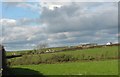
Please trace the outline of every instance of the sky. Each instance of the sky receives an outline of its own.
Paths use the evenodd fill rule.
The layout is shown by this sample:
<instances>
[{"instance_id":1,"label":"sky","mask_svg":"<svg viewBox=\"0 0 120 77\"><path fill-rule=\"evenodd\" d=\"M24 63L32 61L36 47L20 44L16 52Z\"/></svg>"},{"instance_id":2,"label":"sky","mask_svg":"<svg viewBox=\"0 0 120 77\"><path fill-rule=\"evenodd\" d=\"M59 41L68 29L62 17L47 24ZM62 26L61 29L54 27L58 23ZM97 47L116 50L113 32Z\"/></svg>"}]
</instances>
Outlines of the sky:
<instances>
[{"instance_id":1,"label":"sky","mask_svg":"<svg viewBox=\"0 0 120 77\"><path fill-rule=\"evenodd\" d=\"M42 0L38 2L29 2L21 0L18 0L18 2L14 0L9 0L11 1L4 0L4 1L0 3L0 7L2 8L0 11L0 34L0 43L1 43L5 46L6 50L17 50L34 49L38 44L43 43L48 43L48 46L51 47L66 46L77 45L85 43L93 43L104 44L108 42L118 43L118 36L120 36L118 32L118 3L116 2L108 2L104 2L104 0L101 2L78 2L67 0L55 2L54 0L53 2L47 1L42 1Z\"/></svg>"}]
</instances>

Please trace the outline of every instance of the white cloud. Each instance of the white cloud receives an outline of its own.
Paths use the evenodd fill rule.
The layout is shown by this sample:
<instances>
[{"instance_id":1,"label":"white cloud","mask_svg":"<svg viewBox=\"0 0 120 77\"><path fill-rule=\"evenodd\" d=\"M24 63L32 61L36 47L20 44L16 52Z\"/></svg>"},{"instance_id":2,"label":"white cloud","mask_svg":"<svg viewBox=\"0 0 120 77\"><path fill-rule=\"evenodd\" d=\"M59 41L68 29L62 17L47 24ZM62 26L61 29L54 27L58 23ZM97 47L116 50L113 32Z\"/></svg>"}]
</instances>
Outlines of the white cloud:
<instances>
[{"instance_id":1,"label":"white cloud","mask_svg":"<svg viewBox=\"0 0 120 77\"><path fill-rule=\"evenodd\" d=\"M46 9L44 9L41 15L41 19L40 17L41 22L45 23L46 25L47 23L48 32L52 32L52 33L56 32L60 32L71 31L88 30L89 28L89 30L93 29L93 28L97 30L106 28L110 28L108 29L115 27L117 28L117 16L118 18L117 14L118 12L117 7L113 6L110 5L110 8L109 6L105 7L104 6L104 10L102 10L98 8L102 7L102 3L98 3L100 4L98 6L94 5L94 3L88 3L93 5L91 5L85 7L80 5L83 3L76 3L75 5L75 3L70 5L64 6L53 11ZM99 7L94 9L99 9L96 13L96 11L94 12L92 7L96 7L94 6ZM109 3L106 3L107 6L107 4L109 5ZM107 10L108 8L109 7L109 10ZM87 8L86 9L86 10L83 9ZM91 6L91 8L89 7Z\"/></svg>"},{"instance_id":2,"label":"white cloud","mask_svg":"<svg viewBox=\"0 0 120 77\"><path fill-rule=\"evenodd\" d=\"M0 19L0 24L4 26L4 25L9 26L15 26L17 22L16 20L12 19Z\"/></svg>"},{"instance_id":3,"label":"white cloud","mask_svg":"<svg viewBox=\"0 0 120 77\"><path fill-rule=\"evenodd\" d=\"M64 2L57 2L47 1L49 2L44 1L40 1L40 3L39 3L41 7L41 11L43 7L44 8L48 8L50 10L54 10L56 8L60 8L62 6L68 4Z\"/></svg>"},{"instance_id":4,"label":"white cloud","mask_svg":"<svg viewBox=\"0 0 120 77\"><path fill-rule=\"evenodd\" d=\"M42 35L44 34L45 30L44 24L43 27L41 24L40 26L38 25L33 26L25 25L22 24L22 25L17 24L21 22L19 20L9 19L1 19L1 24L2 22L3 31L2 29L3 34L0 38L0 41L1 39L3 43L8 44L8 43L11 44L16 44L17 42L17 44L21 43L25 44L25 42L36 41L36 40L39 41L42 39L42 41L45 37L41 36ZM33 44L32 42L31 45ZM43 39L41 38L43 37Z\"/></svg>"},{"instance_id":5,"label":"white cloud","mask_svg":"<svg viewBox=\"0 0 120 77\"><path fill-rule=\"evenodd\" d=\"M113 42L117 41L117 36L115 36L120 34L117 34L118 23L117 19L118 20L117 15L118 13L117 6L118 8L117 3L94 3L83 3L79 2L75 3L67 3L63 2L63 3L56 2L44 3L44 0L42 5L41 3L37 4L32 5L34 6L23 4L22 4L18 6L24 8L24 7L38 8L41 12L40 17L39 19L22 18L17 20L15 19L11 19L5 18L0 20L1 24L2 22L4 35L2 39L2 41L4 37L4 43L8 43L7 45L11 46L23 46L27 48L30 46L31 46L31 48L36 45L40 42L48 42L50 46L55 46L70 45L84 43L90 42L103 43L110 41L114 41ZM32 23L36 23L38 24L30 25L30 24ZM54 8L54 7L58 7L59 8ZM42 12L41 10L40 9L42 9ZM0 38L1 40L1 36Z\"/></svg>"},{"instance_id":6,"label":"white cloud","mask_svg":"<svg viewBox=\"0 0 120 77\"><path fill-rule=\"evenodd\" d=\"M32 4L26 3L19 3L18 2L17 7L20 7L27 8L25 7L30 8L34 8Z\"/></svg>"},{"instance_id":7,"label":"white cloud","mask_svg":"<svg viewBox=\"0 0 120 77\"><path fill-rule=\"evenodd\" d=\"M40 36L37 37L37 34L35 33L41 33L42 32L41 27L31 26L32 27L25 26L19 27L21 26L18 26L14 27L10 27L5 29L3 33L4 33L3 37L5 37L4 41L7 42L12 42L10 43L14 42L12 43L17 42L19 42L19 40L23 41L21 40L25 41L29 41L34 40L32 38L40 38L38 37Z\"/></svg>"},{"instance_id":8,"label":"white cloud","mask_svg":"<svg viewBox=\"0 0 120 77\"><path fill-rule=\"evenodd\" d=\"M38 0L35 2L118 2L120 0ZM34 2L36 1L31 1Z\"/></svg>"},{"instance_id":9,"label":"white cloud","mask_svg":"<svg viewBox=\"0 0 120 77\"><path fill-rule=\"evenodd\" d=\"M2 2L25 2L27 0L2 0Z\"/></svg>"},{"instance_id":10,"label":"white cloud","mask_svg":"<svg viewBox=\"0 0 120 77\"><path fill-rule=\"evenodd\" d=\"M3 2L50 2L48 3L55 2L119 2L119 0L0 0Z\"/></svg>"},{"instance_id":11,"label":"white cloud","mask_svg":"<svg viewBox=\"0 0 120 77\"><path fill-rule=\"evenodd\" d=\"M19 3L19 1L16 5L16 7L18 7L30 9L34 11L40 10L40 6L39 3L35 2L36 3L25 2L27 3Z\"/></svg>"}]
</instances>

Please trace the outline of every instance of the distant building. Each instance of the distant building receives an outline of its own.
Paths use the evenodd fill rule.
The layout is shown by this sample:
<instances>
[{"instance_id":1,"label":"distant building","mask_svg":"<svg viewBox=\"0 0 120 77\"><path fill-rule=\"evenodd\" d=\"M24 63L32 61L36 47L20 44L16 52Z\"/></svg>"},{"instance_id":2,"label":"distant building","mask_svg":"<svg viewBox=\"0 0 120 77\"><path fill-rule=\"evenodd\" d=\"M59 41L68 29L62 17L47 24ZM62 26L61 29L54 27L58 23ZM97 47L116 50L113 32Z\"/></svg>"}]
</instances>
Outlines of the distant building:
<instances>
[{"instance_id":1,"label":"distant building","mask_svg":"<svg viewBox=\"0 0 120 77\"><path fill-rule=\"evenodd\" d=\"M107 45L112 45L112 42L108 42L108 43L105 44Z\"/></svg>"},{"instance_id":2,"label":"distant building","mask_svg":"<svg viewBox=\"0 0 120 77\"><path fill-rule=\"evenodd\" d=\"M97 43L90 43L88 44L85 45L92 46L97 46Z\"/></svg>"},{"instance_id":3,"label":"distant building","mask_svg":"<svg viewBox=\"0 0 120 77\"><path fill-rule=\"evenodd\" d=\"M77 47L86 47L97 46L97 43L89 43L87 44L82 44Z\"/></svg>"}]
</instances>

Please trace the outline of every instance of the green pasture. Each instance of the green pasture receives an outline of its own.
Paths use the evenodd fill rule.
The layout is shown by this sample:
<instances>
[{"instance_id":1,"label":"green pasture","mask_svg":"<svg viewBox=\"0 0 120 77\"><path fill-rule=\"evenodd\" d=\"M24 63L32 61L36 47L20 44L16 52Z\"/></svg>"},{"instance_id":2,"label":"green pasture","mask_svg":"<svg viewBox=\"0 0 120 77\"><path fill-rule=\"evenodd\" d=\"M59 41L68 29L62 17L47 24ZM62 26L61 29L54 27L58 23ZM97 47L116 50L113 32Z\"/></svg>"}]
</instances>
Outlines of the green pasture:
<instances>
[{"instance_id":1,"label":"green pasture","mask_svg":"<svg viewBox=\"0 0 120 77\"><path fill-rule=\"evenodd\" d=\"M25 74L34 75L117 75L118 73L118 60L109 60L105 61L99 61L83 62L73 62L63 63L51 64L47 64L31 65L22 65L12 66L10 70L9 70L11 74L18 75L27 75Z\"/></svg>"},{"instance_id":2,"label":"green pasture","mask_svg":"<svg viewBox=\"0 0 120 77\"><path fill-rule=\"evenodd\" d=\"M61 52L51 53L45 54L41 54L42 57L49 57L53 55L65 54L75 56L73 57L78 57L79 59L83 58L84 55L86 57L91 56L100 58L101 57L106 58L104 57L108 58L113 57L118 57L118 46L112 46L110 47L106 47L98 48L84 49L76 50L72 50Z\"/></svg>"},{"instance_id":3,"label":"green pasture","mask_svg":"<svg viewBox=\"0 0 120 77\"><path fill-rule=\"evenodd\" d=\"M24 65L29 64L27 65L32 64L38 64L45 63L45 64L47 63L52 64L50 63L65 62L69 62L84 61L95 61L93 60L97 61L111 59L117 59L118 57L118 46L111 46L109 47L96 48L86 49L76 50L72 50L61 52L48 53L44 54L32 54L24 55L21 57L9 59L6 61L8 61L10 65Z\"/></svg>"}]
</instances>

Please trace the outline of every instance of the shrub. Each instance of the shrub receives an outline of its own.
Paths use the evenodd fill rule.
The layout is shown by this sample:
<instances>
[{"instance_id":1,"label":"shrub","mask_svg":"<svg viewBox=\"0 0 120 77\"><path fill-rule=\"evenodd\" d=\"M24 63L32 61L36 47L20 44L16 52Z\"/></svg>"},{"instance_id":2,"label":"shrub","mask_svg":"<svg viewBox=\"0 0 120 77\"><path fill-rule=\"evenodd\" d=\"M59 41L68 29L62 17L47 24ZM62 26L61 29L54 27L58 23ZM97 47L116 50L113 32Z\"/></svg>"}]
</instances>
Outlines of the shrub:
<instances>
[{"instance_id":1,"label":"shrub","mask_svg":"<svg viewBox=\"0 0 120 77\"><path fill-rule=\"evenodd\" d=\"M76 58L71 55L64 54L61 54L57 55L53 55L51 59L54 61L52 62L63 62L74 61L78 59Z\"/></svg>"},{"instance_id":2,"label":"shrub","mask_svg":"<svg viewBox=\"0 0 120 77\"><path fill-rule=\"evenodd\" d=\"M33 64L37 64L41 63L41 57L37 55L38 56L34 55L25 55L20 58L15 58L8 61L7 62L8 65L26 65Z\"/></svg>"}]
</instances>

